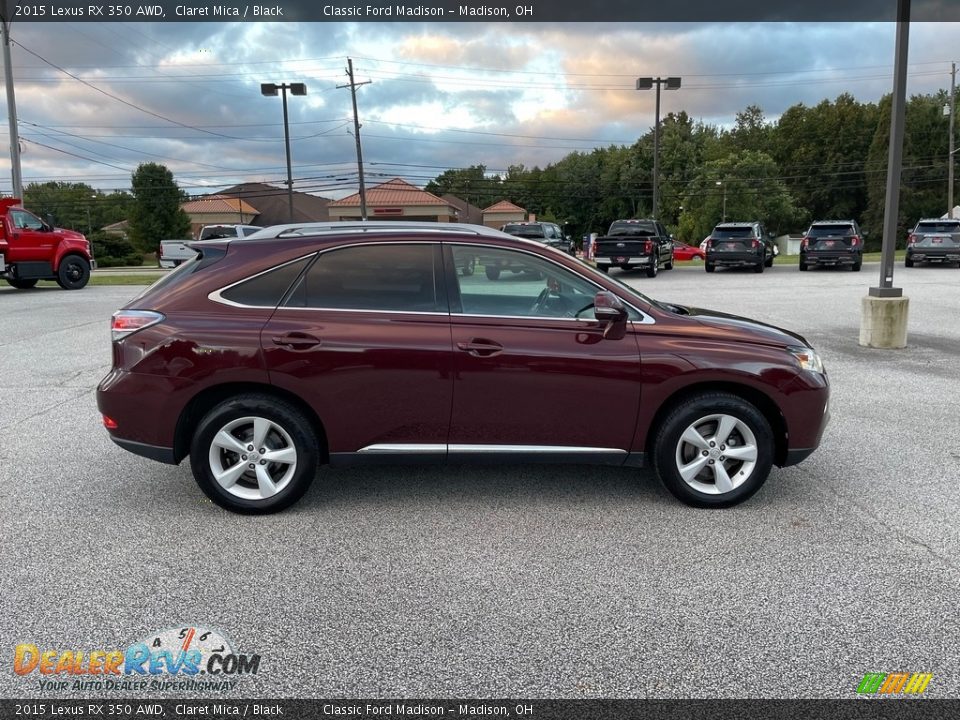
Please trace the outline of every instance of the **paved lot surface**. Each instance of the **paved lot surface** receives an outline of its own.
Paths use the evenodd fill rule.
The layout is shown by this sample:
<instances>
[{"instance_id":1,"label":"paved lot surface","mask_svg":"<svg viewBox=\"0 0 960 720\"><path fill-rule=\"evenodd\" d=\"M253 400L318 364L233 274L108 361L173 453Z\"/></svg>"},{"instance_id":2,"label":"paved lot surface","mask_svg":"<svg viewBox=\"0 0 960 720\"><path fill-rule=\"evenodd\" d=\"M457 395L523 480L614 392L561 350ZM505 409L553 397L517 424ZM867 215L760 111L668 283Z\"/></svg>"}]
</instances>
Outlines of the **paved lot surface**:
<instances>
[{"instance_id":1,"label":"paved lot surface","mask_svg":"<svg viewBox=\"0 0 960 720\"><path fill-rule=\"evenodd\" d=\"M648 472L611 468L548 467L356 469L324 472L301 504L281 515L259 518L233 516L205 500L185 465L173 468L137 458L114 447L99 424L93 390L110 363L108 318L137 288L90 287L81 292L0 290L0 513L0 697L37 696L37 675L22 679L11 672L13 646L21 641L59 649L123 648L153 630L194 623L223 630L241 651L262 655L260 674L242 678L227 696L790 697L852 697L863 672L932 671L928 695L960 698L957 655L960 638L960 492L960 269L898 267L896 279L911 299L910 347L897 353L858 347L859 302L880 271L874 263L858 273L776 267L760 275L681 268L652 279L629 276L629 281L663 299L744 314L799 330L821 350L833 384L832 421L820 450L801 466L775 471L762 491L744 506L717 512L690 509L676 502Z\"/></svg>"}]
</instances>

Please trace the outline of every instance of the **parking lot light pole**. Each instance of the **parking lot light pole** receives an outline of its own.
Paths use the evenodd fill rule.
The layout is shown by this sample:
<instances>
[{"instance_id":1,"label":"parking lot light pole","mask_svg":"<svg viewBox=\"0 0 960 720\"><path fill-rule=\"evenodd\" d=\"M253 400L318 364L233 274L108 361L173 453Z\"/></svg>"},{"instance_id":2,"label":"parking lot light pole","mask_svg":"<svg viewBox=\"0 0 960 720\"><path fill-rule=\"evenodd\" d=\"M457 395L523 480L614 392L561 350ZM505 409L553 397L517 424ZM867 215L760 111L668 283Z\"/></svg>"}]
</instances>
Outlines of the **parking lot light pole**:
<instances>
[{"instance_id":1,"label":"parking lot light pole","mask_svg":"<svg viewBox=\"0 0 960 720\"><path fill-rule=\"evenodd\" d=\"M953 218L955 205L954 194L954 169L955 163L954 154L956 153L954 135L955 121L956 71L956 62L951 63L951 83L949 104L947 109L949 113L949 139L948 162L948 218Z\"/></svg>"},{"instance_id":2,"label":"parking lot light pole","mask_svg":"<svg viewBox=\"0 0 960 720\"><path fill-rule=\"evenodd\" d=\"M303 96L307 94L305 83L276 84L272 83L261 83L261 94L265 96L276 96L279 89L282 93L283 117L287 172L288 206L289 221L293 223L293 195L292 172L287 102L287 90L289 89L292 95Z\"/></svg>"},{"instance_id":3,"label":"parking lot light pole","mask_svg":"<svg viewBox=\"0 0 960 720\"><path fill-rule=\"evenodd\" d=\"M727 191L726 184L722 181L716 181L716 186L722 186L722 222L726 222L726 207Z\"/></svg>"},{"instance_id":4,"label":"parking lot light pole","mask_svg":"<svg viewBox=\"0 0 960 720\"><path fill-rule=\"evenodd\" d=\"M660 118L660 97L661 85L668 90L678 90L681 86L681 77L654 78L650 77L644 77L636 79L636 90L650 90L655 84L656 88L654 136L654 160L653 179L652 216L654 220L658 219L659 165L659 140Z\"/></svg>"}]
</instances>

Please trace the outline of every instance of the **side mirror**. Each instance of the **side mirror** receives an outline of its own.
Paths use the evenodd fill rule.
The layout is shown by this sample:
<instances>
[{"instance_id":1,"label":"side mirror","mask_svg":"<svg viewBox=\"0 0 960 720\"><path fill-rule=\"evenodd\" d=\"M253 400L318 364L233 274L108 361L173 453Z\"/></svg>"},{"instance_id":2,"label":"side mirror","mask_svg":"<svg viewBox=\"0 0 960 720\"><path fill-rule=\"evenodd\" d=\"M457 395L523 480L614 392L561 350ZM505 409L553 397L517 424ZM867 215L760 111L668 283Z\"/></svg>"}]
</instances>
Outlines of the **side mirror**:
<instances>
[{"instance_id":1,"label":"side mirror","mask_svg":"<svg viewBox=\"0 0 960 720\"><path fill-rule=\"evenodd\" d=\"M608 291L598 291L595 297L594 304L594 313L596 318L600 323L605 325L603 335L604 339L619 340L625 336L627 324L627 311L622 301L615 295Z\"/></svg>"}]
</instances>

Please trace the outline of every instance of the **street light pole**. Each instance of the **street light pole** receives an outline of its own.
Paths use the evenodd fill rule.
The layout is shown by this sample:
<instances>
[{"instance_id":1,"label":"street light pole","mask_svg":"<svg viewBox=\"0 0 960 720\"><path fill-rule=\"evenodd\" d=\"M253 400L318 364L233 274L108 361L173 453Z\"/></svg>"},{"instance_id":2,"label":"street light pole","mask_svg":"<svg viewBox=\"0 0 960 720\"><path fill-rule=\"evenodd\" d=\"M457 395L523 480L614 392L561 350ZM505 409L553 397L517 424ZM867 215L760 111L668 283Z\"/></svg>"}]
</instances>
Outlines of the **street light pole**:
<instances>
[{"instance_id":1,"label":"street light pole","mask_svg":"<svg viewBox=\"0 0 960 720\"><path fill-rule=\"evenodd\" d=\"M13 197L22 199L23 195L19 136L10 46L10 19L8 3L3 0L0 10L0 26L3 36L4 70L8 112L10 150L11 164L12 190Z\"/></svg>"},{"instance_id":2,"label":"street light pole","mask_svg":"<svg viewBox=\"0 0 960 720\"><path fill-rule=\"evenodd\" d=\"M726 200L727 198L726 183L722 181L716 181L716 186L722 186L722 222L726 222Z\"/></svg>"},{"instance_id":3,"label":"street light pole","mask_svg":"<svg viewBox=\"0 0 960 720\"><path fill-rule=\"evenodd\" d=\"M949 113L950 111L949 126L948 176L948 217L953 219L955 206L954 195L954 168L955 164L954 155L956 151L954 144L955 111L956 81L956 62L951 63L951 83Z\"/></svg>"},{"instance_id":4,"label":"street light pole","mask_svg":"<svg viewBox=\"0 0 960 720\"><path fill-rule=\"evenodd\" d=\"M642 90L651 89L655 84L656 88L654 139L654 156L652 214L653 219L658 219L659 203L659 141L660 119L660 92L662 84L668 90L675 90L681 87L681 77L654 78L650 77L643 77L636 80L636 90Z\"/></svg>"},{"instance_id":5,"label":"street light pole","mask_svg":"<svg viewBox=\"0 0 960 720\"><path fill-rule=\"evenodd\" d=\"M292 171L287 103L287 90L289 89L292 95L303 96L307 94L305 83L276 84L270 83L261 83L261 94L265 96L276 96L279 89L282 93L282 98L287 174L288 202L288 213L290 222L294 222L293 211L293 190Z\"/></svg>"}]
</instances>

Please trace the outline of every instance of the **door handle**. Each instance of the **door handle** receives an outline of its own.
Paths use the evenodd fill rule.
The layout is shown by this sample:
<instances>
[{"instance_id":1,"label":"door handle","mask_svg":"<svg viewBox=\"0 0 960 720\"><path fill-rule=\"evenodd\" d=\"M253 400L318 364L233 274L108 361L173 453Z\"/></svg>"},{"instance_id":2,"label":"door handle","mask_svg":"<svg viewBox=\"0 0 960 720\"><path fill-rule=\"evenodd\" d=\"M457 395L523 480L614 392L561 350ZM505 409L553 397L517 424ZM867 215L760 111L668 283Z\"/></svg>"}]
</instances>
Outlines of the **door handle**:
<instances>
[{"instance_id":1,"label":"door handle","mask_svg":"<svg viewBox=\"0 0 960 720\"><path fill-rule=\"evenodd\" d=\"M272 341L275 345L286 346L292 349L307 349L320 345L322 341L318 338L310 334L298 332L293 332L280 336L273 336Z\"/></svg>"},{"instance_id":2,"label":"door handle","mask_svg":"<svg viewBox=\"0 0 960 720\"><path fill-rule=\"evenodd\" d=\"M476 357L489 357L497 354L503 351L503 346L493 341L480 338L476 338L466 342L457 342L457 349L467 352Z\"/></svg>"}]
</instances>

